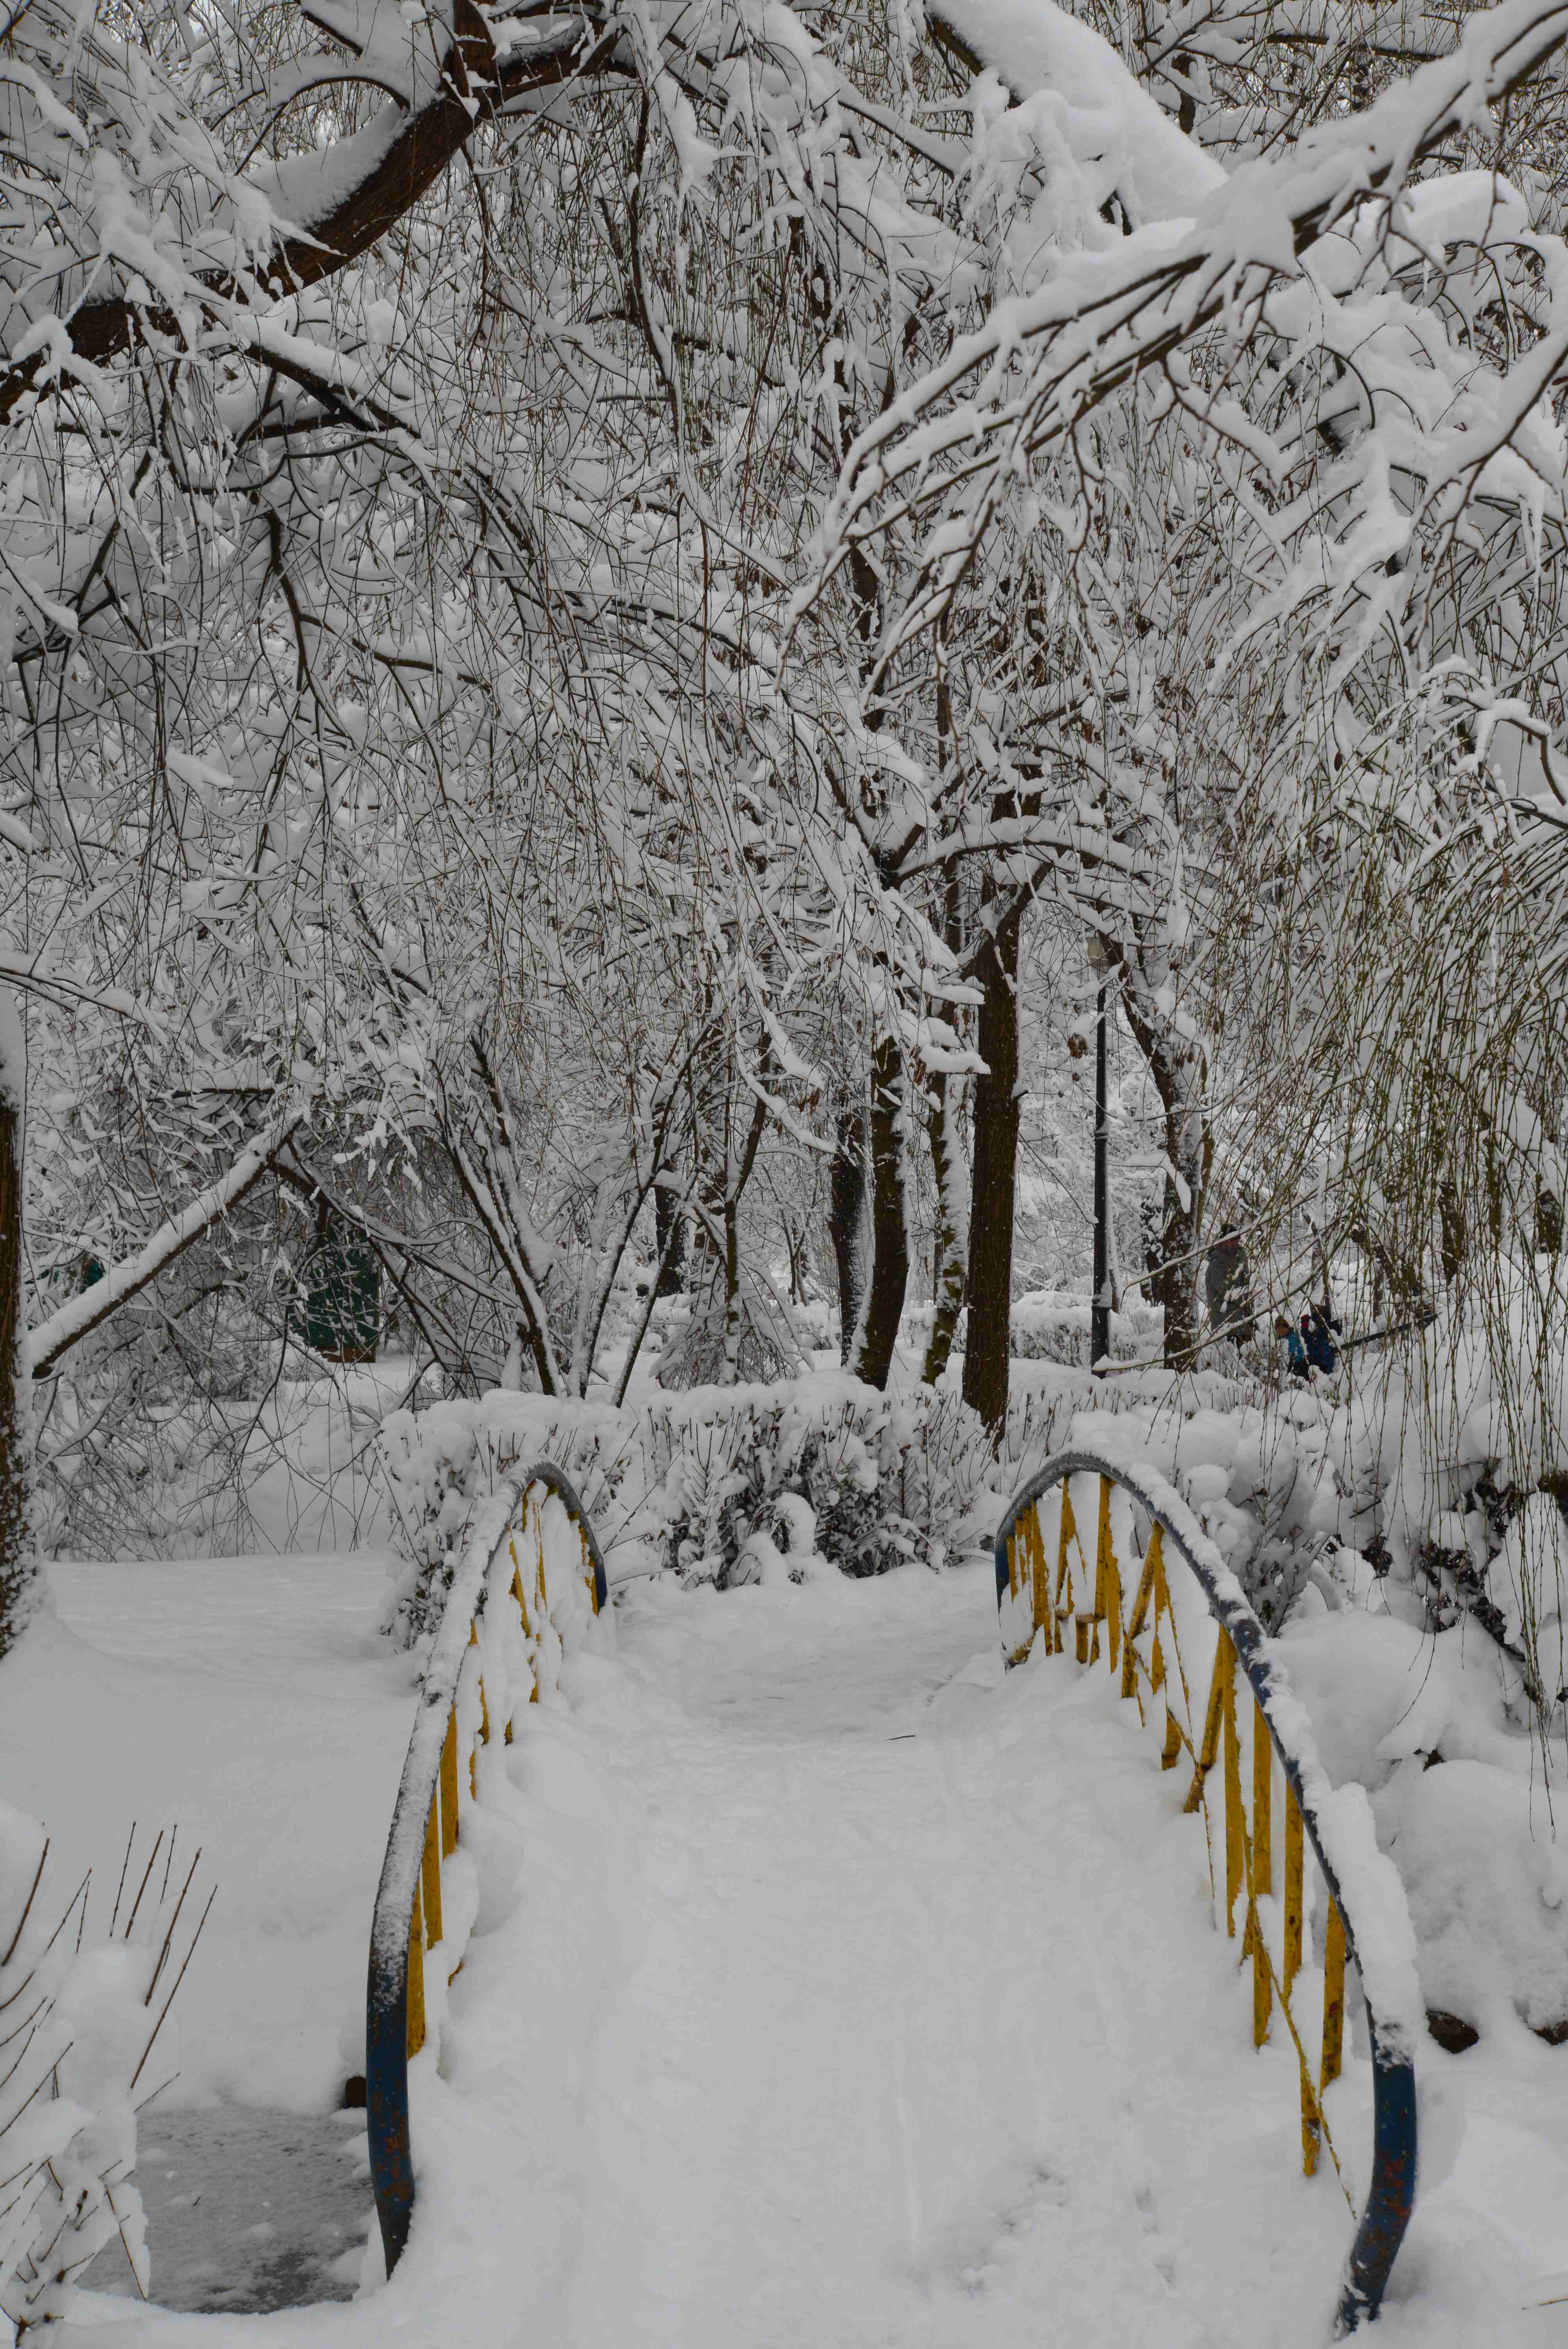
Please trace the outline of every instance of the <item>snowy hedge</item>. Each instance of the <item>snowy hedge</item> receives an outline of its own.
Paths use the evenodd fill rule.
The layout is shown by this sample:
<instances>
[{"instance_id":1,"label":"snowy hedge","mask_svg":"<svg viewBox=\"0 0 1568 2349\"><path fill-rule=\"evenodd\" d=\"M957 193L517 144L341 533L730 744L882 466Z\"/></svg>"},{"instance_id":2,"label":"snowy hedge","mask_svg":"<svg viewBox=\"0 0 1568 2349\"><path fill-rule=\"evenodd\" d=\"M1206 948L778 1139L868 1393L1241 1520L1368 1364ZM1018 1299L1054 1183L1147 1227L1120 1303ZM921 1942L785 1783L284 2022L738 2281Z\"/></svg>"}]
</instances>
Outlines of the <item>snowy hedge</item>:
<instances>
[{"instance_id":1,"label":"snowy hedge","mask_svg":"<svg viewBox=\"0 0 1568 2349\"><path fill-rule=\"evenodd\" d=\"M1037 1361L1088 1369L1092 1307L1088 1297L1070 1291L1043 1288L1026 1291L1013 1299L1009 1319L1009 1351L1015 1361ZM1111 1313L1109 1354L1114 1361L1159 1363L1162 1352L1163 1312L1130 1297L1123 1310ZM912 1352L923 1351L935 1309L925 1302L906 1307L901 1324L901 1337ZM967 1331L967 1313L960 1312L954 1342L955 1354L964 1353Z\"/></svg>"},{"instance_id":2,"label":"snowy hedge","mask_svg":"<svg viewBox=\"0 0 1568 2349\"><path fill-rule=\"evenodd\" d=\"M952 1555L985 1547L1000 1510L1002 1482L977 1417L954 1395L921 1388L907 1395L887 1395L841 1372L822 1371L779 1384L700 1388L624 1409L505 1392L389 1414L378 1439L398 1546L411 1567L395 1618L404 1636L418 1636L463 1546L472 1513L506 1470L526 1458L551 1457L573 1479L597 1530L613 1582L659 1570L723 1586L779 1575L799 1578L818 1562L853 1576L872 1575L913 1559L940 1568Z\"/></svg>"}]
</instances>

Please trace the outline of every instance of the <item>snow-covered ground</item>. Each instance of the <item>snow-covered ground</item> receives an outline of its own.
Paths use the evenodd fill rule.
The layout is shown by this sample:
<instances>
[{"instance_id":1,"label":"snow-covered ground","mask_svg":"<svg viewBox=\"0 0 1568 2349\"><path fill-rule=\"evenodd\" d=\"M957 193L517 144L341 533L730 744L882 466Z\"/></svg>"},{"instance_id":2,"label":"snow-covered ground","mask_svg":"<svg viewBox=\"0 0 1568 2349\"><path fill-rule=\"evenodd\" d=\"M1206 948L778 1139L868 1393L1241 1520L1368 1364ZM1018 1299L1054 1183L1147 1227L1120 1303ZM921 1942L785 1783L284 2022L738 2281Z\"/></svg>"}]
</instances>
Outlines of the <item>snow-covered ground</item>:
<instances>
[{"instance_id":1,"label":"snow-covered ground","mask_svg":"<svg viewBox=\"0 0 1568 2349\"><path fill-rule=\"evenodd\" d=\"M1034 2349L1046 2337L1069 2349L1300 2349L1323 2342L1350 2220L1332 2173L1302 2181L1292 2062L1250 2047L1248 1993L1212 1923L1202 1843L1105 1680L1055 1660L1001 1677L988 1568L694 1595L643 1584L618 1607L619 1658L577 1657L561 1705L532 1707L511 1754L509 1815L486 1814L480 1924L454 1990L440 2071L415 2067L420 2195L410 2247L389 2292L267 2316L171 2315L98 2299L70 2333L115 2318L124 2349L161 2349L196 2326L208 2349L240 2349L264 2322L272 2349L416 2342L421 2349ZM199 1826L222 1891L185 1991L180 2096L321 2103L341 2069L340 2025L362 1982L363 1931L410 1710L410 1669L373 1639L385 1565L344 1558L57 1570L61 1619L0 1672L0 1764L7 1792L106 1866L121 1806ZM1380 2333L1387 2349L1568 2342L1568 2305L1524 2310L1568 2286L1568 2047L1429 2052L1425 2190ZM1352 2065L1333 2116L1341 2149L1363 2160L1365 2073Z\"/></svg>"},{"instance_id":2,"label":"snow-covered ground","mask_svg":"<svg viewBox=\"0 0 1568 2349\"><path fill-rule=\"evenodd\" d=\"M413 1714L414 1662L377 1635L392 1567L385 1556L326 1556L52 1566L53 1609L0 1670L0 1785L6 1799L43 1821L51 1837L49 1880L64 1900L90 1866L89 1929L106 1927L131 1826L143 1854L159 1828L177 1830L176 1856L203 1851L201 1878L218 1896L178 2002L180 2077L160 2106L232 2100L308 2112L337 2102L347 2064L339 2045L344 2017L363 1996L366 1938L385 1838Z\"/></svg>"}]
</instances>

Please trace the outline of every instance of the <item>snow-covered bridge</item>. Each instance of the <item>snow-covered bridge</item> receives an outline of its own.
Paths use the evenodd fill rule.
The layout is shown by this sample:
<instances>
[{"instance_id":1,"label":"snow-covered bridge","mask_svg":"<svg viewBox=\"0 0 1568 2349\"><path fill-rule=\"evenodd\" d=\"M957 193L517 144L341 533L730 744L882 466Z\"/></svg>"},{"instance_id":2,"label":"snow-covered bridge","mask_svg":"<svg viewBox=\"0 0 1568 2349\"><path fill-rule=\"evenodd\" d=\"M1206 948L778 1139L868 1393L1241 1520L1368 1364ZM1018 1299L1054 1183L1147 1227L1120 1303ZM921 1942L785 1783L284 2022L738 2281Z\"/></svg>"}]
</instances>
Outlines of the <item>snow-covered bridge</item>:
<instances>
[{"instance_id":1,"label":"snow-covered bridge","mask_svg":"<svg viewBox=\"0 0 1568 2349\"><path fill-rule=\"evenodd\" d=\"M449 1992L428 1965L429 2038L410 2069L418 2201L395 2277L350 2303L303 2305L265 2319L273 2344L1318 2344L1327 2337L1370 2147L1370 2076L1352 2028L1329 2111L1344 2171L1302 2179L1297 2058L1287 2039L1254 2052L1253 1987L1213 1928L1206 1837L1109 1674L1057 1654L1005 1675L988 1569L686 1594L655 1583L623 1593L614 1629L573 1641L513 1732L480 1749L477 1802L444 1871L448 1935L469 1933ZM274 2084L307 2102L335 2052L410 1709L410 1681L365 1638L373 1577L325 1560L308 1574L291 1561L291 1627L256 1601L276 1563L59 1570L65 1621L92 1626L93 1650L63 1626L46 1635L77 1680L80 1733L57 1757L57 1798L119 1732L127 1800L167 1801L178 1756L207 1834L240 1865L229 1905L235 1965L194 1971L186 2026L188 2089L207 2103L227 2084L254 2103ZM1486 2049L1424 2064L1422 2199L1381 2320L1390 2344L1561 2339L1562 2307L1526 2308L1568 2263L1568 2137L1560 2105ZM220 2349L263 2320L241 2315L173 2316L125 2301L88 2303L134 2349L199 2331ZM1467 2062L1471 2126L1459 2155L1444 2088L1453 2062ZM41 1650L29 1682L44 1712L58 1682Z\"/></svg>"}]
</instances>

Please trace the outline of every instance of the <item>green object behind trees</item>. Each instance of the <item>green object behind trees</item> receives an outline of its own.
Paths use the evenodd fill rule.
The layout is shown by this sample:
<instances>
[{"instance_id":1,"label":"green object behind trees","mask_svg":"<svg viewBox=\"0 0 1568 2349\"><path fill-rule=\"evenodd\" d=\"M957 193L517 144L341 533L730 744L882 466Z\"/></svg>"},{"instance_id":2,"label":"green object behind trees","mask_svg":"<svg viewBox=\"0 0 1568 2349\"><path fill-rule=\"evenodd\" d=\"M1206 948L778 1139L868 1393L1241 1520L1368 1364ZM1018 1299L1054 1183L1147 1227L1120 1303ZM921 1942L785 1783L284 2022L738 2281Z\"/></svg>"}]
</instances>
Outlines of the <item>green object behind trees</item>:
<instances>
[{"instance_id":1,"label":"green object behind trees","mask_svg":"<svg viewBox=\"0 0 1568 2349\"><path fill-rule=\"evenodd\" d=\"M375 1361L380 1331L380 1273L376 1254L362 1234L351 1227L334 1223L307 1262L304 1325L305 1342L319 1353L345 1361Z\"/></svg>"}]
</instances>

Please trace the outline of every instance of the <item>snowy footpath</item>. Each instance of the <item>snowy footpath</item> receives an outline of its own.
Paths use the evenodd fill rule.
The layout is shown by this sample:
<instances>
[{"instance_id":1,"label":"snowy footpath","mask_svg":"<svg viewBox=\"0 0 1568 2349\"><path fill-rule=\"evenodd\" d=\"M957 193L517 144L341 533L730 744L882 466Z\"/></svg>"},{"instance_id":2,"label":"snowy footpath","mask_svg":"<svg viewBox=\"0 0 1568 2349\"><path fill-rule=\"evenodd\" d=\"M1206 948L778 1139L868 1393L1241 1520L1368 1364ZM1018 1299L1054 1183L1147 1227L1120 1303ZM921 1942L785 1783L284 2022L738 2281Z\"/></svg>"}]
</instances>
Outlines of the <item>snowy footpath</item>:
<instances>
[{"instance_id":1,"label":"snowy footpath","mask_svg":"<svg viewBox=\"0 0 1568 2349\"><path fill-rule=\"evenodd\" d=\"M232 2349L263 2337L271 2348L665 2349L1284 2349L1324 2343L1351 2220L1334 2171L1302 2179L1293 2057L1250 2046L1250 1996L1211 1920L1203 1837L1105 1678L1055 1659L1002 1676L988 1568L697 1596L639 1586L617 1608L618 1655L578 1657L559 1702L533 1708L510 1754L507 1802L480 1815L480 1907L437 2071L424 2059L413 2080L420 2203L396 2281L353 2302L257 2316L175 2315L94 2298L68 2338L117 2323L117 2349ZM1568 2342L1568 2306L1524 2308L1568 2287L1568 2070L1554 2049L1516 2075L1483 2047L1429 2061L1429 2177L1378 2335L1386 2349ZM399 1671L349 1633L339 1610L331 1633L341 1689L321 1734L366 1850L352 1899L373 1878L397 1769L387 1721ZM1365 2066L1351 2065L1330 2112L1354 2193L1367 2143ZM342 1774L354 1706L375 1758ZM250 1798L285 1841L287 1826L260 1784ZM223 1985L210 1983L193 2014L205 2034Z\"/></svg>"}]
</instances>

